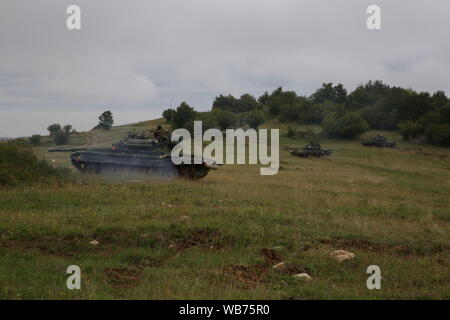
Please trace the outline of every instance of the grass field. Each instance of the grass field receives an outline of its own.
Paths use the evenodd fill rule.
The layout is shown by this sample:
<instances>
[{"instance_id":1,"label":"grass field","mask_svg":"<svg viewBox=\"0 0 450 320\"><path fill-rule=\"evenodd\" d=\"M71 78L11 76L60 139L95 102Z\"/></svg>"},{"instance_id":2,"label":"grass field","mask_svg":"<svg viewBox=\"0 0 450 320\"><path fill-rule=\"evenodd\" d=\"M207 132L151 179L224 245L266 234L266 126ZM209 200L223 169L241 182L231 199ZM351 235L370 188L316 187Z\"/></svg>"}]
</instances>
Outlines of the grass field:
<instances>
[{"instance_id":1,"label":"grass field","mask_svg":"<svg viewBox=\"0 0 450 320\"><path fill-rule=\"evenodd\" d=\"M386 136L400 143L399 148L393 149L364 148L356 141L321 140L323 146L334 150L332 157L317 159L302 159L291 156L287 151L281 151L281 170L276 176L259 176L259 166L225 165L199 182L179 181L111 184L99 181L82 181L68 186L34 186L0 190L0 299L326 299L450 299L450 153L448 149L404 143L396 133L390 132ZM106 145L118 139L131 129L155 128L158 120L134 126L117 127L106 133L99 131L81 134L77 144ZM77 264L82 269L82 290L66 289L66 267ZM368 290L366 285L368 265L380 265L382 278L382 290ZM68 166L68 154L47 154L45 148L37 148L37 154L46 157L58 166ZM330 253L339 249L350 251L357 256L353 259L339 263L330 257ZM307 141L285 138L286 126L282 126L281 145L296 146ZM313 278L310 282L292 276L305 271ZM285 268L276 269L271 266L285 261ZM93 240L99 241L97 245L89 244Z\"/></svg>"}]
</instances>

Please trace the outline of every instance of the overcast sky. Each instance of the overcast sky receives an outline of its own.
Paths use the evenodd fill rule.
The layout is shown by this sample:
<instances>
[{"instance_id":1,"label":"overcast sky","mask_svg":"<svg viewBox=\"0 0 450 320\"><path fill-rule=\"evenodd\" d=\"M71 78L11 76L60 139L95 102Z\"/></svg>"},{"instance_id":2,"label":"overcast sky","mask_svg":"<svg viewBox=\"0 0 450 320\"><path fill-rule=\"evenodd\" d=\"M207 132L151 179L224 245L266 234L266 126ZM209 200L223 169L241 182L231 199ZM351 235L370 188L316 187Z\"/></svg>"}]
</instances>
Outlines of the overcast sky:
<instances>
[{"instance_id":1,"label":"overcast sky","mask_svg":"<svg viewBox=\"0 0 450 320\"><path fill-rule=\"evenodd\" d=\"M0 136L13 137L45 132L50 123L72 124L78 130L90 129L96 124L98 115L105 110L112 110L117 124L121 124L159 117L163 110L184 100L199 111L209 109L215 96L230 93L237 96L247 92L256 96L281 86L307 96L324 82L342 82L349 91L359 84L371 79L424 91L443 90L450 94L450 0L168 0L52 0L0 0ZM366 9L373 3L382 8L382 31L369 31L366 27ZM82 29L70 31L66 27L66 7L74 3L81 7Z\"/></svg>"}]
</instances>

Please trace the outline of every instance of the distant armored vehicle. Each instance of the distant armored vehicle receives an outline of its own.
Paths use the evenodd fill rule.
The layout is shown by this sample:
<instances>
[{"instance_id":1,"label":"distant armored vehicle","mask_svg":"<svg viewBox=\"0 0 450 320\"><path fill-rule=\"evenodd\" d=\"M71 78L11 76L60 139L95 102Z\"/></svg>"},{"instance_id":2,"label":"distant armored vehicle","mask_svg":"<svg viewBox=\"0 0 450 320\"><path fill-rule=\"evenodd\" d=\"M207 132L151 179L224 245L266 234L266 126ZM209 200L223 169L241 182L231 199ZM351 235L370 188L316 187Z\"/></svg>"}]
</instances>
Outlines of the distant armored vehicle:
<instances>
[{"instance_id":1,"label":"distant armored vehicle","mask_svg":"<svg viewBox=\"0 0 450 320\"><path fill-rule=\"evenodd\" d=\"M365 140L361 141L361 143L363 146L374 147L388 147L392 148L396 146L396 143L393 142L388 140L387 138L379 134L370 140Z\"/></svg>"},{"instance_id":2,"label":"distant armored vehicle","mask_svg":"<svg viewBox=\"0 0 450 320\"><path fill-rule=\"evenodd\" d=\"M201 160L201 164L194 164L194 159L197 157L192 155L191 164L187 164L173 165L171 158L170 153L173 146L168 137L162 134L161 130L156 130L154 138L134 133L130 133L127 138L113 145L109 148L81 148L59 149L50 149L49 152L73 152L70 157L72 164L78 169L83 172L94 173L121 173L165 177L183 177L192 180L197 180L206 176L210 170L214 170L219 167L210 161Z\"/></svg>"},{"instance_id":3,"label":"distant armored vehicle","mask_svg":"<svg viewBox=\"0 0 450 320\"><path fill-rule=\"evenodd\" d=\"M326 156L330 155L333 151L326 149L322 149L320 144L318 143L312 143L312 142L302 148L296 148L292 149L291 154L299 157L306 158L311 156L316 157Z\"/></svg>"}]
</instances>

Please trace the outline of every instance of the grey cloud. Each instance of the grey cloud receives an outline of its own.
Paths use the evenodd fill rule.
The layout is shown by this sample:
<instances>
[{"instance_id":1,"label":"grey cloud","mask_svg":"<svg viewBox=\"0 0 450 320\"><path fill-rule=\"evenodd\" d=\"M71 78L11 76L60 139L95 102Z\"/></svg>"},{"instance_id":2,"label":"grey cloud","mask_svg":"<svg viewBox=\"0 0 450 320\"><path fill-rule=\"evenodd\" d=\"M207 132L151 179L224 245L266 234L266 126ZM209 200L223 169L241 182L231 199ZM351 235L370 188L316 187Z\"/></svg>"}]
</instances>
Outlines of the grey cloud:
<instances>
[{"instance_id":1,"label":"grey cloud","mask_svg":"<svg viewBox=\"0 0 450 320\"><path fill-rule=\"evenodd\" d=\"M28 1L24 0L1 0L0 9L0 136L28 135L37 132L45 132L45 126L52 122L72 123L77 129L89 129L95 125L97 114L111 108L119 124L159 116L162 110L185 100L200 111L209 108L214 97L220 93L240 95L245 92L257 95L280 86L308 95L324 81L341 82L350 90L360 83L372 79L381 79L390 84L430 91L443 90L449 92L450 43L446 41L450 23L450 2L439 0L379 0L375 1L357 0L187 0L134 0L125 2L117 0ZM365 26L367 6L375 2L382 7L383 30L374 32L368 31ZM69 4L78 4L82 10L82 31L70 31L65 28L65 10Z\"/></svg>"}]
</instances>

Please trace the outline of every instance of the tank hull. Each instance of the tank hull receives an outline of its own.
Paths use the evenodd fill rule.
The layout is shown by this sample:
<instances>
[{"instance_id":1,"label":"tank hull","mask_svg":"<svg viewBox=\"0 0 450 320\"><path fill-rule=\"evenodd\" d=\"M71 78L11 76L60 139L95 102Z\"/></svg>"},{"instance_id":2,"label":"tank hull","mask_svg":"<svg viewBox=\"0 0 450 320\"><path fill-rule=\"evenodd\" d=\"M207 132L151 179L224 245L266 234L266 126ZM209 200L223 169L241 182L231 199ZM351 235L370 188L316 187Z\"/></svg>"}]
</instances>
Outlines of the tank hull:
<instances>
[{"instance_id":1,"label":"tank hull","mask_svg":"<svg viewBox=\"0 0 450 320\"><path fill-rule=\"evenodd\" d=\"M392 142L384 141L361 141L361 143L363 146L370 147L378 147L393 148L397 145L396 144Z\"/></svg>"},{"instance_id":2,"label":"tank hull","mask_svg":"<svg viewBox=\"0 0 450 320\"><path fill-rule=\"evenodd\" d=\"M292 155L297 156L302 158L315 157L329 156L332 153L331 150L311 150L299 149L297 150L293 150L291 153Z\"/></svg>"},{"instance_id":3,"label":"tank hull","mask_svg":"<svg viewBox=\"0 0 450 320\"><path fill-rule=\"evenodd\" d=\"M130 153L126 152L115 152L110 150L104 150L99 149L95 150L89 150L76 152L71 155L71 162L79 171L94 174L112 173L150 176L168 179L179 177L195 180L205 177L211 169L215 169L215 166L204 164L190 164L173 165L171 158L164 153L160 152L134 152Z\"/></svg>"}]
</instances>

